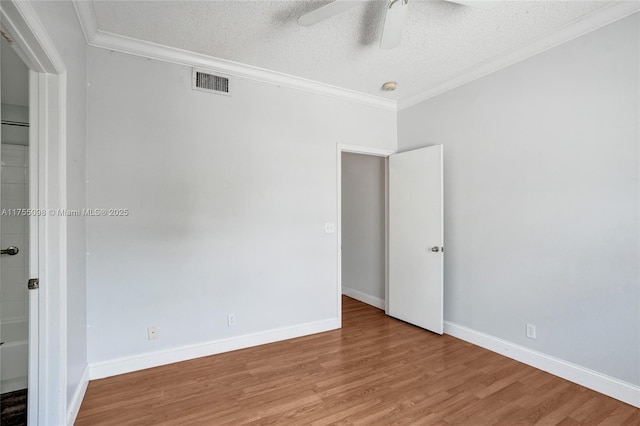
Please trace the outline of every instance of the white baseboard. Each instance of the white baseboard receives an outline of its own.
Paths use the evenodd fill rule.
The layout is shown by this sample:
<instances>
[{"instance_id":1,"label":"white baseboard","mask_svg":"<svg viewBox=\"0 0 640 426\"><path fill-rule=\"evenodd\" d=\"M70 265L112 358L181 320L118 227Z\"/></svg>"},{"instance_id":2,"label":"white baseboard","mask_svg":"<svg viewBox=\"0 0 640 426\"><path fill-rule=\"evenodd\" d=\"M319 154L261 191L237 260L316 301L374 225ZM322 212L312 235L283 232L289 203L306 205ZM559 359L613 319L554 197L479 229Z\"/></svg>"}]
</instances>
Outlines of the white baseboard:
<instances>
[{"instance_id":1,"label":"white baseboard","mask_svg":"<svg viewBox=\"0 0 640 426\"><path fill-rule=\"evenodd\" d=\"M78 414L85 394L88 386L90 373L89 365L86 365L81 378L80 382L73 395L70 401L67 412L67 424L70 426L74 424Z\"/></svg>"},{"instance_id":2,"label":"white baseboard","mask_svg":"<svg viewBox=\"0 0 640 426\"><path fill-rule=\"evenodd\" d=\"M534 367L596 391L634 406L640 408L640 387L554 357L457 324L445 321L444 326L444 332L450 335Z\"/></svg>"},{"instance_id":3,"label":"white baseboard","mask_svg":"<svg viewBox=\"0 0 640 426\"><path fill-rule=\"evenodd\" d=\"M385 302L383 299L372 296L354 289L348 287L342 286L342 294L370 305L380 309L385 309Z\"/></svg>"},{"instance_id":4,"label":"white baseboard","mask_svg":"<svg viewBox=\"0 0 640 426\"><path fill-rule=\"evenodd\" d=\"M281 328L255 333L199 344L169 349L100 362L90 363L90 379L92 380L159 366L188 360L279 341L332 330L340 328L339 318L334 318L315 322Z\"/></svg>"}]
</instances>

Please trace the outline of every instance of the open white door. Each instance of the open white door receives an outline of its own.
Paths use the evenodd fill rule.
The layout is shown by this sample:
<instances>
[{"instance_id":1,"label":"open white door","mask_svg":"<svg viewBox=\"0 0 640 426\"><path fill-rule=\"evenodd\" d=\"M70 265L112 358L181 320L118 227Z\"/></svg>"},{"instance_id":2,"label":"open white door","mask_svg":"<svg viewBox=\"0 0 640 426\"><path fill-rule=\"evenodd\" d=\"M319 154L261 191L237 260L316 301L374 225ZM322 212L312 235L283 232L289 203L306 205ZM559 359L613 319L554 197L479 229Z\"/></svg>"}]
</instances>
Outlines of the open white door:
<instances>
[{"instance_id":1,"label":"open white door","mask_svg":"<svg viewBox=\"0 0 640 426\"><path fill-rule=\"evenodd\" d=\"M443 176L442 145L438 145L389 156L389 266L388 307L387 314L394 317L439 334L443 334Z\"/></svg>"}]
</instances>

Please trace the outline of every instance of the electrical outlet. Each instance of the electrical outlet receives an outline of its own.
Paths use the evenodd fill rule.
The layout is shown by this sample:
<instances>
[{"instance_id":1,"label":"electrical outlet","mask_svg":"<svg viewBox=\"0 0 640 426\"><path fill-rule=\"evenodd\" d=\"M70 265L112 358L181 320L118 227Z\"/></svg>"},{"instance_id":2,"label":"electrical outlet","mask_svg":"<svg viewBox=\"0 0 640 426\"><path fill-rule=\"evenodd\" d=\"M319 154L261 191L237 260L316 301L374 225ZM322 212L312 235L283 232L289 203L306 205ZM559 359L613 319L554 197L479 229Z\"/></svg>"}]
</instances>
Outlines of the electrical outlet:
<instances>
[{"instance_id":1,"label":"electrical outlet","mask_svg":"<svg viewBox=\"0 0 640 426\"><path fill-rule=\"evenodd\" d=\"M536 326L532 324L526 324L526 333L527 337L532 339L536 339Z\"/></svg>"},{"instance_id":2,"label":"electrical outlet","mask_svg":"<svg viewBox=\"0 0 640 426\"><path fill-rule=\"evenodd\" d=\"M236 326L236 317L234 313L229 313L227 317L228 322L228 326L231 327Z\"/></svg>"},{"instance_id":3,"label":"electrical outlet","mask_svg":"<svg viewBox=\"0 0 640 426\"><path fill-rule=\"evenodd\" d=\"M325 232L327 234L333 234L335 231L335 223L333 222L326 222L324 226Z\"/></svg>"},{"instance_id":4,"label":"electrical outlet","mask_svg":"<svg viewBox=\"0 0 640 426\"><path fill-rule=\"evenodd\" d=\"M149 326L147 330L148 330L148 340L154 340L158 338L158 332L156 326Z\"/></svg>"}]
</instances>

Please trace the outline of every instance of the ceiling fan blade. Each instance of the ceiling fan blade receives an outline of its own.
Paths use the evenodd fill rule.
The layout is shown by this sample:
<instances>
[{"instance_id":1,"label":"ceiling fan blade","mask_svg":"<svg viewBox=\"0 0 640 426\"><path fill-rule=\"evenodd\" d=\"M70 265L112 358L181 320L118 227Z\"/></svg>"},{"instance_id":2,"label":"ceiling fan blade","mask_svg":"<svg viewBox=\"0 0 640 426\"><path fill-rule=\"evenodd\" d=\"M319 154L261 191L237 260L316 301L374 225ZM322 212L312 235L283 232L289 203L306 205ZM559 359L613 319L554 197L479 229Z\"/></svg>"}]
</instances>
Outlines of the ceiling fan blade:
<instances>
[{"instance_id":1,"label":"ceiling fan blade","mask_svg":"<svg viewBox=\"0 0 640 426\"><path fill-rule=\"evenodd\" d=\"M395 47L400 43L402 32L406 22L408 6L408 2L405 0L392 0L388 5L383 30L380 48L385 49L391 49Z\"/></svg>"},{"instance_id":2,"label":"ceiling fan blade","mask_svg":"<svg viewBox=\"0 0 640 426\"><path fill-rule=\"evenodd\" d=\"M453 3L454 3L466 6L478 8L483 9L491 9L496 8L499 2L497 1L473 0L444 0Z\"/></svg>"},{"instance_id":3,"label":"ceiling fan blade","mask_svg":"<svg viewBox=\"0 0 640 426\"><path fill-rule=\"evenodd\" d=\"M330 17L339 14L368 0L336 0L328 4L303 15L299 17L297 21L300 26L310 26Z\"/></svg>"}]
</instances>

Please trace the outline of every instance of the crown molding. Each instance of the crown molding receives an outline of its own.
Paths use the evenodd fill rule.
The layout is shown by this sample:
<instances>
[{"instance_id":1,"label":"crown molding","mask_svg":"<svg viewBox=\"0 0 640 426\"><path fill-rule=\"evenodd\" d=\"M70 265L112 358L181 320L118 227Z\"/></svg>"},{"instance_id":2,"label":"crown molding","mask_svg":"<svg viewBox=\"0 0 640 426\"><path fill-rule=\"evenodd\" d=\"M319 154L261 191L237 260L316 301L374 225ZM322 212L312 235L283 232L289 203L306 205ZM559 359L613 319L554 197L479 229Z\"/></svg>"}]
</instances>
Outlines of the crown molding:
<instances>
[{"instance_id":1,"label":"crown molding","mask_svg":"<svg viewBox=\"0 0 640 426\"><path fill-rule=\"evenodd\" d=\"M397 111L407 108L495 72L590 32L640 11L640 0L621 0L584 17L532 42L470 68L454 77L432 86L417 94L399 101L391 100L323 83L257 67L128 37L99 30L92 1L73 0L73 3L87 42L91 46L181 65L210 69L240 77L341 99L360 104L388 110Z\"/></svg>"},{"instance_id":2,"label":"crown molding","mask_svg":"<svg viewBox=\"0 0 640 426\"><path fill-rule=\"evenodd\" d=\"M621 0L583 17L555 31L532 42L470 68L453 78L435 85L420 93L398 102L398 110L402 110L439 95L514 64L595 30L640 11L640 0Z\"/></svg>"},{"instance_id":3,"label":"crown molding","mask_svg":"<svg viewBox=\"0 0 640 426\"><path fill-rule=\"evenodd\" d=\"M75 9L83 33L86 41L90 46L98 31L97 20L95 14L95 10L91 1L87 1L73 0L72 3Z\"/></svg>"},{"instance_id":4,"label":"crown molding","mask_svg":"<svg viewBox=\"0 0 640 426\"><path fill-rule=\"evenodd\" d=\"M209 69L235 76L303 91L341 99L355 103L387 110L397 111L397 101L383 98L287 74L206 55L190 51L141 40L104 31L98 29L93 4L89 1L73 0L74 6L87 42L91 46L181 65Z\"/></svg>"}]
</instances>

